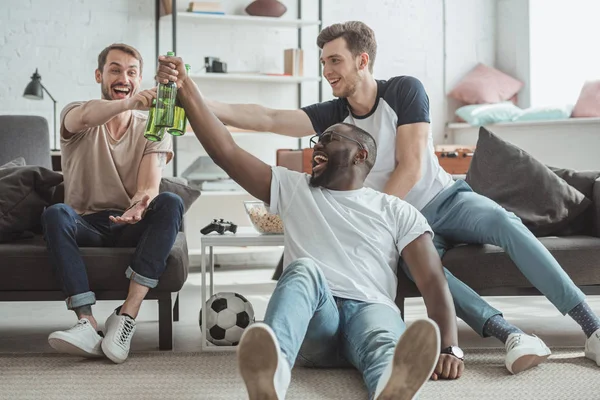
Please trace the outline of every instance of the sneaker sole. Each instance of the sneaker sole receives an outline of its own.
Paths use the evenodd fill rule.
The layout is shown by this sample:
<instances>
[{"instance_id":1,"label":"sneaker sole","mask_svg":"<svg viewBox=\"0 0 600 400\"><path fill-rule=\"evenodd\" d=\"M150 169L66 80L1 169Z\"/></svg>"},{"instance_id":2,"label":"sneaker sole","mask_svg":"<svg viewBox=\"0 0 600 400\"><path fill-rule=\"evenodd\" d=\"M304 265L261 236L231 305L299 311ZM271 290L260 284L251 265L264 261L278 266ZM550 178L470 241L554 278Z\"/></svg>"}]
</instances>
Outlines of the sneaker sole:
<instances>
[{"instance_id":1,"label":"sneaker sole","mask_svg":"<svg viewBox=\"0 0 600 400\"><path fill-rule=\"evenodd\" d=\"M412 400L426 382L430 379L437 364L440 352L440 336L438 327L431 320L419 320L412 323L401 337L395 349L391 374L388 382L376 400Z\"/></svg>"},{"instance_id":2,"label":"sneaker sole","mask_svg":"<svg viewBox=\"0 0 600 400\"><path fill-rule=\"evenodd\" d=\"M585 357L591 360L596 362L597 366L599 366L600 368L600 356L598 356L594 353L590 352L585 352Z\"/></svg>"},{"instance_id":3,"label":"sneaker sole","mask_svg":"<svg viewBox=\"0 0 600 400\"><path fill-rule=\"evenodd\" d=\"M277 367L278 355L275 343L269 332L265 329L260 327L256 327L245 332L244 336L239 345L238 352L238 360L240 372L246 386L250 400L278 400L274 384L274 378Z\"/></svg>"},{"instance_id":4,"label":"sneaker sole","mask_svg":"<svg viewBox=\"0 0 600 400\"><path fill-rule=\"evenodd\" d=\"M96 351L88 347L77 341L56 335L52 335L48 338L48 342L51 347L60 353L64 353L66 354L88 358L100 358L105 356L101 351Z\"/></svg>"},{"instance_id":5,"label":"sneaker sole","mask_svg":"<svg viewBox=\"0 0 600 400\"><path fill-rule=\"evenodd\" d=\"M104 341L105 340L107 339L105 338L102 343L102 347L101 345L102 350L106 356L108 358L113 362L117 364L121 364L122 363L127 359L128 355L128 354L123 358L117 356L113 353L111 351L108 347L108 344L106 347Z\"/></svg>"},{"instance_id":6,"label":"sneaker sole","mask_svg":"<svg viewBox=\"0 0 600 400\"><path fill-rule=\"evenodd\" d=\"M550 355L550 354L542 356L536 355L526 355L522 356L513 362L512 369L512 374L517 374L534 367L546 361Z\"/></svg>"}]
</instances>

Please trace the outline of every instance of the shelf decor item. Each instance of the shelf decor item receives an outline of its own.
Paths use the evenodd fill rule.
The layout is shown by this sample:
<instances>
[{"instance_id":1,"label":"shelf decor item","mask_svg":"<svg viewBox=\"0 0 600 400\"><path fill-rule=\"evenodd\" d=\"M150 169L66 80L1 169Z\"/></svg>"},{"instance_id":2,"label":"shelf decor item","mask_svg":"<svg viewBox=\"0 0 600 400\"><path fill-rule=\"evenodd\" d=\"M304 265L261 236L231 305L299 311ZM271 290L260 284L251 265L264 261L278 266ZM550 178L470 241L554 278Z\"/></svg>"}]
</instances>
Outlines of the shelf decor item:
<instances>
[{"instance_id":1,"label":"shelf decor item","mask_svg":"<svg viewBox=\"0 0 600 400\"><path fill-rule=\"evenodd\" d=\"M287 10L286 6L280 2L276 0L255 0L250 4L246 7L245 11L250 15L254 16L273 17L281 17Z\"/></svg>"}]
</instances>

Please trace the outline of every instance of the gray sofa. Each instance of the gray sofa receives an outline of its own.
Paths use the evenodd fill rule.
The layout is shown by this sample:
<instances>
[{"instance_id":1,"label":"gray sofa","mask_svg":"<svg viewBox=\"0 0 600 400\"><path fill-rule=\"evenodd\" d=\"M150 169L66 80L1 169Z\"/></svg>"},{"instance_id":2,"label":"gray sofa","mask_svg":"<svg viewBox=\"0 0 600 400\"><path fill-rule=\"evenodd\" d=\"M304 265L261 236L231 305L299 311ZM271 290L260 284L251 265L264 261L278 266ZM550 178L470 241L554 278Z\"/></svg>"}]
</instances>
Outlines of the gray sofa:
<instances>
[{"instance_id":1,"label":"gray sofa","mask_svg":"<svg viewBox=\"0 0 600 400\"><path fill-rule=\"evenodd\" d=\"M54 275L49 261L45 243L41 235L37 234L32 237L0 244L0 301L40 301L65 300ZM28 116L0 116L0 166L20 156L24 157L28 165L50 166L48 127L46 120L40 117ZM178 321L178 293L187 279L189 262L187 244L185 234L181 230L168 257L166 270L156 288L150 290L147 299L158 300L159 340L159 349L170 350L173 346L172 321ZM98 300L124 300L127 295L129 282L124 273L134 252L135 248L82 248L81 253L86 264L91 290L95 292ZM59 192L55 197L55 202L61 202L61 196Z\"/></svg>"},{"instance_id":2,"label":"gray sofa","mask_svg":"<svg viewBox=\"0 0 600 400\"><path fill-rule=\"evenodd\" d=\"M482 296L524 296L541 294L527 280L501 248L491 245L460 245L446 252L443 258L443 264L454 275L465 283ZM590 198L593 202L590 212L585 217L591 219L591 231L589 235L567 236L552 236L539 238L542 244L549 249L552 254L578 287L587 295L600 295L600 179L595 180ZM405 298L418 297L422 296L414 284L401 273L398 286L396 303L404 315Z\"/></svg>"}]
</instances>

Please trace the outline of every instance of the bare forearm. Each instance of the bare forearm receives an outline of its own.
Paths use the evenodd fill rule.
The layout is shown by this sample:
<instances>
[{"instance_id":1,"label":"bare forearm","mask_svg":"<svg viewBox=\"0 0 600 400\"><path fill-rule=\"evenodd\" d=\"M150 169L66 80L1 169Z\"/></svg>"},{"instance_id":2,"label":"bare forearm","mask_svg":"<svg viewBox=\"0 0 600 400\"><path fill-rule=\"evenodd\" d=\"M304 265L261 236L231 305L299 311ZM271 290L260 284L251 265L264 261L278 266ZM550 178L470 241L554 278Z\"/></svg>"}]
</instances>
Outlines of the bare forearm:
<instances>
[{"instance_id":1,"label":"bare forearm","mask_svg":"<svg viewBox=\"0 0 600 400\"><path fill-rule=\"evenodd\" d=\"M79 110L73 110L76 111L75 117L79 117L79 123L87 128L103 125L119 114L130 109L128 100L91 100L82 105Z\"/></svg>"},{"instance_id":2,"label":"bare forearm","mask_svg":"<svg viewBox=\"0 0 600 400\"><path fill-rule=\"evenodd\" d=\"M255 104L229 104L211 100L205 99L205 101L211 111L225 124L237 127L243 129L253 130L261 132L270 132L272 129L271 119L268 115L270 111L265 107Z\"/></svg>"},{"instance_id":3,"label":"bare forearm","mask_svg":"<svg viewBox=\"0 0 600 400\"><path fill-rule=\"evenodd\" d=\"M458 336L457 331L456 316L452 297L445 280L439 279L440 282L432 282L426 285L426 289L422 291L423 298L428 312L428 316L437 323L440 329L442 348L458 345Z\"/></svg>"},{"instance_id":4,"label":"bare forearm","mask_svg":"<svg viewBox=\"0 0 600 400\"><path fill-rule=\"evenodd\" d=\"M411 189L417 184L421 177L420 170L399 167L395 169L384 187L383 192L404 199Z\"/></svg>"},{"instance_id":5,"label":"bare forearm","mask_svg":"<svg viewBox=\"0 0 600 400\"><path fill-rule=\"evenodd\" d=\"M184 107L188 119L196 136L210 157L219 165L225 155L237 146L229 132L207 105L202 95L194 82L187 80L180 89L181 94L180 99Z\"/></svg>"}]
</instances>

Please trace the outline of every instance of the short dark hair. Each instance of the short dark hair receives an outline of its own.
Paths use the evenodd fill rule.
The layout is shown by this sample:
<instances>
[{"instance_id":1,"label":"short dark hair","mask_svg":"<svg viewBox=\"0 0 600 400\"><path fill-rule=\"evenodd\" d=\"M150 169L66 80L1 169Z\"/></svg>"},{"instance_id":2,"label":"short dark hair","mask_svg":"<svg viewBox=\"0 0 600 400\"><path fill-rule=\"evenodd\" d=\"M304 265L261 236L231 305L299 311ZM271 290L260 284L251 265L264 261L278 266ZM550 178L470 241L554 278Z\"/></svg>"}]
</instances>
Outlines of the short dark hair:
<instances>
[{"instance_id":1,"label":"short dark hair","mask_svg":"<svg viewBox=\"0 0 600 400\"><path fill-rule=\"evenodd\" d=\"M355 58L363 53L369 54L369 70L372 74L377 51L377 45L374 31L364 23L360 21L349 21L342 23L337 23L323 29L318 36L317 41L317 45L322 50L325 44L341 37L345 39L349 50Z\"/></svg>"},{"instance_id":2,"label":"short dark hair","mask_svg":"<svg viewBox=\"0 0 600 400\"><path fill-rule=\"evenodd\" d=\"M359 127L349 123L343 122L339 124L349 127L351 130L365 147L368 153L366 164L370 171L373 167L375 163L377 155L377 145L375 140L373 136L366 131Z\"/></svg>"},{"instance_id":3,"label":"short dark hair","mask_svg":"<svg viewBox=\"0 0 600 400\"><path fill-rule=\"evenodd\" d=\"M132 56L138 60L140 64L140 69L139 73L141 74L143 67L143 60L141 55L138 50L131 46L121 43L114 43L102 50L98 57L98 70L102 72L105 65L108 54L111 50L118 50L126 53Z\"/></svg>"}]
</instances>

